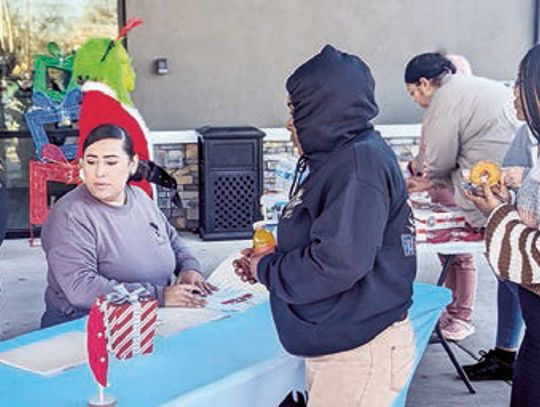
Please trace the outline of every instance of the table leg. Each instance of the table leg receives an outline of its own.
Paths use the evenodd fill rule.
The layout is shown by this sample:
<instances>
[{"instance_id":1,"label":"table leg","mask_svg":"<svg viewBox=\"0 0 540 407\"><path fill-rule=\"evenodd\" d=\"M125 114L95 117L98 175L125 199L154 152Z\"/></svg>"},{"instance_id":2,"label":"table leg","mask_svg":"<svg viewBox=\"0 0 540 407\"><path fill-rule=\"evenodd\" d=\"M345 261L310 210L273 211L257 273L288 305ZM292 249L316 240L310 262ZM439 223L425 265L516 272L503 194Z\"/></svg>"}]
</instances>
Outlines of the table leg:
<instances>
[{"instance_id":1,"label":"table leg","mask_svg":"<svg viewBox=\"0 0 540 407\"><path fill-rule=\"evenodd\" d=\"M437 282L437 286L443 286L450 267L451 266L455 255L451 254L452 255L445 255L445 261L444 261L442 269Z\"/></svg>"},{"instance_id":2,"label":"table leg","mask_svg":"<svg viewBox=\"0 0 540 407\"><path fill-rule=\"evenodd\" d=\"M442 345L460 377L465 384L471 394L475 394L476 392L469 379L466 373L461 366L457 360L454 354L447 341L442 334L439 324L437 322L436 328L436 332Z\"/></svg>"},{"instance_id":3,"label":"table leg","mask_svg":"<svg viewBox=\"0 0 540 407\"><path fill-rule=\"evenodd\" d=\"M439 338L440 342L445 350L460 377L463 381L471 394L475 394L476 392L469 379L466 373L461 366L457 360L446 339L443 335L438 321L435 329L437 335ZM455 255L451 254L446 256L437 284L439 286L443 286L445 280L449 270L451 266Z\"/></svg>"}]
</instances>

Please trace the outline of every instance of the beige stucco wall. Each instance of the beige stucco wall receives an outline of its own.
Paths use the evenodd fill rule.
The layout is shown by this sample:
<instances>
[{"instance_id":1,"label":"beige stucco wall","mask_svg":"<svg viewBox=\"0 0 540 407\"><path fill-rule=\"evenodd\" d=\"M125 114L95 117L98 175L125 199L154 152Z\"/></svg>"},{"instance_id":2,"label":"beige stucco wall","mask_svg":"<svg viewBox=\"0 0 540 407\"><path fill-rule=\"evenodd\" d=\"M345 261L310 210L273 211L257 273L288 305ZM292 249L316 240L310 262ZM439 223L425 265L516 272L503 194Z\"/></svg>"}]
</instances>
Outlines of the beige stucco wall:
<instances>
[{"instance_id":1,"label":"beige stucco wall","mask_svg":"<svg viewBox=\"0 0 540 407\"><path fill-rule=\"evenodd\" d=\"M377 81L377 95L381 110L378 123L403 123L419 121L421 111L409 101L403 87L403 69L408 59L416 53L442 48L468 56L477 74L498 79L513 79L519 60L533 41L533 0L199 0L127 0L127 17L136 16L144 19L144 24L129 35L129 47L139 76L134 100L153 130L170 130L192 128L204 125L232 125L251 124L261 127L281 126L286 115L284 80L296 66L328 43L360 55L370 64ZM170 73L164 77L152 73L153 59L161 56L168 58Z\"/></svg>"}]
</instances>

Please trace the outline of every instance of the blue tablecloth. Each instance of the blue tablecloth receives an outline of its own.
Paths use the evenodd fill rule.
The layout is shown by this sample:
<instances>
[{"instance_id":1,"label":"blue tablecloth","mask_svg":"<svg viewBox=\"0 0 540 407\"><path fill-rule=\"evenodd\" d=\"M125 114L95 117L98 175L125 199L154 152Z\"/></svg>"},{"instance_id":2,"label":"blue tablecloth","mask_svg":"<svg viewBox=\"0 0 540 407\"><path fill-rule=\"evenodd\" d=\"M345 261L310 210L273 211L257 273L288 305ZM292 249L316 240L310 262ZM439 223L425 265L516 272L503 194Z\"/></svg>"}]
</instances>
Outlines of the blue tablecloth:
<instances>
[{"instance_id":1,"label":"blue tablecloth","mask_svg":"<svg viewBox=\"0 0 540 407\"><path fill-rule=\"evenodd\" d=\"M262 304L243 313L186 331L174 336L156 338L154 353L121 362L111 359L109 377L111 386L108 391L117 398L119 407L154 406L263 406L275 407L291 389L303 389L304 384L302 360L287 354L279 344L270 313L268 304ZM84 406L86 401L96 390L96 385L86 364L70 369L54 377L45 377L0 364L0 406ZM443 288L422 284L415 284L414 303L409 313L416 333L417 351L416 365L418 364L435 323L444 307L450 300L450 292ZM1 343L0 347L2 351L74 330L84 330L85 319L35 332ZM403 406L406 396L407 385L393 406Z\"/></svg>"}]
</instances>

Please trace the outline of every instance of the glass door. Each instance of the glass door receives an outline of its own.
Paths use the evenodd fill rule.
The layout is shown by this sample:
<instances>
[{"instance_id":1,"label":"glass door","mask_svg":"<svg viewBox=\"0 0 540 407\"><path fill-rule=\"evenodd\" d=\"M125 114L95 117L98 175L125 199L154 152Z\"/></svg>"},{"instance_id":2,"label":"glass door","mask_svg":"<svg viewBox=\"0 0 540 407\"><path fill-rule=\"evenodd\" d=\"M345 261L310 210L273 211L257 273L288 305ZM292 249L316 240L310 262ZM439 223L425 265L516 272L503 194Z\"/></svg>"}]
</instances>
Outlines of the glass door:
<instances>
[{"instance_id":1,"label":"glass door","mask_svg":"<svg viewBox=\"0 0 540 407\"><path fill-rule=\"evenodd\" d=\"M89 37L98 36L115 37L118 31L118 22L124 11L123 1L115 0L0 0L0 182L6 187L8 194L8 237L21 237L28 234L28 161L36 158L33 143L24 121L24 113L32 105L32 90L39 82L42 89L52 94L64 91L70 78L68 74L61 69L47 69L42 77L34 77L33 72L33 56L58 52L62 55L68 55ZM61 125L50 125L45 127L50 140L59 146L77 136L77 122L68 122ZM71 188L60 184L49 185L51 203ZM51 50L51 42L57 43Z\"/></svg>"}]
</instances>

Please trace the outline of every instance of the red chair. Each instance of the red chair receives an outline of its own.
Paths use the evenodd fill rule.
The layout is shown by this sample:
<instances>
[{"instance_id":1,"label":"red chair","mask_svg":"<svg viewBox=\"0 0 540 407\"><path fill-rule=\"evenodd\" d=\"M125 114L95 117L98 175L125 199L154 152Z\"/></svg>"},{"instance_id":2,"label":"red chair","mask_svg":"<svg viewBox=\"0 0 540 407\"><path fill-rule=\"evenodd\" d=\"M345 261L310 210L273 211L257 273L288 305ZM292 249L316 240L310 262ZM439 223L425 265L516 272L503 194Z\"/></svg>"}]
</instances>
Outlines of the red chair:
<instances>
[{"instance_id":1,"label":"red chair","mask_svg":"<svg viewBox=\"0 0 540 407\"><path fill-rule=\"evenodd\" d=\"M66 161L62 162L51 162L49 163L31 160L29 163L29 217L30 246L34 246L34 226L44 224L47 218L49 210L47 203L47 182L51 181L62 183L69 185L79 185L82 181L79 175L79 163Z\"/></svg>"}]
</instances>

